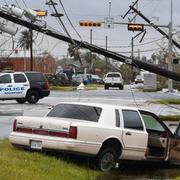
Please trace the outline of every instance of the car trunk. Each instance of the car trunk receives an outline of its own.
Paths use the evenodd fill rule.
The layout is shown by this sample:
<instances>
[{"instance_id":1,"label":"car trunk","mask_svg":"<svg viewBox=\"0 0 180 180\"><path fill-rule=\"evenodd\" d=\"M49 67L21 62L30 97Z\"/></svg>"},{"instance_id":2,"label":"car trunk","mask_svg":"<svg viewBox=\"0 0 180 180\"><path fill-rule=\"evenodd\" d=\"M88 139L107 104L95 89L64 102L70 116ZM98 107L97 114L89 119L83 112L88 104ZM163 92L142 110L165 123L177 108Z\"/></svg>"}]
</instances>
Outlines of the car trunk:
<instances>
[{"instance_id":1,"label":"car trunk","mask_svg":"<svg viewBox=\"0 0 180 180\"><path fill-rule=\"evenodd\" d=\"M14 126L13 130L20 133L25 133L41 135L53 136L62 137L76 138L77 134L77 127L72 126L72 121L70 121L64 118L59 119L61 118L55 119L57 118L52 118L28 117L18 117L17 120L14 121Z\"/></svg>"}]
</instances>

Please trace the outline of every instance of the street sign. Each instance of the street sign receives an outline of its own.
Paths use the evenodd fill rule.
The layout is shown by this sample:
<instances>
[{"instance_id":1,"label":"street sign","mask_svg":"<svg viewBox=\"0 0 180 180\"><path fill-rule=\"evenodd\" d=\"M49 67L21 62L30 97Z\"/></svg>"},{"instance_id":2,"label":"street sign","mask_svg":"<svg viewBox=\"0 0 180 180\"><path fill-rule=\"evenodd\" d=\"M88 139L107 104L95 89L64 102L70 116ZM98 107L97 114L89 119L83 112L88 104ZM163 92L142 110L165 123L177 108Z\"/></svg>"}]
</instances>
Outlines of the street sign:
<instances>
[{"instance_id":1,"label":"street sign","mask_svg":"<svg viewBox=\"0 0 180 180\"><path fill-rule=\"evenodd\" d=\"M104 20L104 28L108 29L109 28L114 28L114 18L108 17L107 16Z\"/></svg>"}]
</instances>

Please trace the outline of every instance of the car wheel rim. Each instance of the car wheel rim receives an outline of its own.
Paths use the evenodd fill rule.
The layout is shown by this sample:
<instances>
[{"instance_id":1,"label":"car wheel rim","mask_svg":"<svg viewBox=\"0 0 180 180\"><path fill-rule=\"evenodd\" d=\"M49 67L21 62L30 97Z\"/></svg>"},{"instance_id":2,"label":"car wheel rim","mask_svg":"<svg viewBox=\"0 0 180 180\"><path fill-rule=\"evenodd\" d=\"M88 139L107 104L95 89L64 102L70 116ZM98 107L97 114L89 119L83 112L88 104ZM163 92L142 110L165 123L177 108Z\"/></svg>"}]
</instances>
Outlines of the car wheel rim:
<instances>
[{"instance_id":1,"label":"car wheel rim","mask_svg":"<svg viewBox=\"0 0 180 180\"><path fill-rule=\"evenodd\" d=\"M101 164L101 168L103 171L107 171L111 170L112 167L114 167L115 163L113 154L111 153L107 153L103 155L105 156L102 157Z\"/></svg>"},{"instance_id":2,"label":"car wheel rim","mask_svg":"<svg viewBox=\"0 0 180 180\"><path fill-rule=\"evenodd\" d=\"M30 99L32 102L36 101L36 96L35 95L31 95Z\"/></svg>"}]
</instances>

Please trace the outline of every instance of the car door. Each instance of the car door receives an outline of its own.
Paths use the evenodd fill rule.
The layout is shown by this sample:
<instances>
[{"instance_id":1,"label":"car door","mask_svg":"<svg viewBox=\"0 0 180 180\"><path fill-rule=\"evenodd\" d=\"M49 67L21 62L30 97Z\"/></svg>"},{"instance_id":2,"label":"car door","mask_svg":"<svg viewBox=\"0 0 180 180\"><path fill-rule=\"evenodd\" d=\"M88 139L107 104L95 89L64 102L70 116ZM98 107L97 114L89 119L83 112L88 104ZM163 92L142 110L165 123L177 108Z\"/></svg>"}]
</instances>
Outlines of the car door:
<instances>
[{"instance_id":1,"label":"car door","mask_svg":"<svg viewBox=\"0 0 180 180\"><path fill-rule=\"evenodd\" d=\"M7 74L9 73L5 74L1 74L0 77L0 99L3 99L12 98L11 90L12 86L12 79L11 74Z\"/></svg>"},{"instance_id":2,"label":"car door","mask_svg":"<svg viewBox=\"0 0 180 180\"><path fill-rule=\"evenodd\" d=\"M154 114L150 112L142 110L140 110L140 113L142 117L146 127L146 131L148 132L148 150L146 155L147 159L151 159L156 160L154 159L161 160L165 160L167 157L170 140L171 136L173 136L173 134L171 132L163 122Z\"/></svg>"},{"instance_id":3,"label":"car door","mask_svg":"<svg viewBox=\"0 0 180 180\"><path fill-rule=\"evenodd\" d=\"M145 159L145 155L147 147L148 137L148 135L144 127L144 125L138 111L134 110L124 109L122 111L123 121L124 125L122 138L124 145L124 159L131 159L136 160Z\"/></svg>"},{"instance_id":4,"label":"car door","mask_svg":"<svg viewBox=\"0 0 180 180\"><path fill-rule=\"evenodd\" d=\"M29 86L30 86L28 81L26 77L23 73L14 73L13 75L13 79L14 81L13 86L14 90L15 98L22 98L26 97L26 93L29 88Z\"/></svg>"},{"instance_id":5,"label":"car door","mask_svg":"<svg viewBox=\"0 0 180 180\"><path fill-rule=\"evenodd\" d=\"M169 160L173 163L175 163L180 164L180 123L177 129L174 134L174 136L171 140L170 147Z\"/></svg>"}]
</instances>

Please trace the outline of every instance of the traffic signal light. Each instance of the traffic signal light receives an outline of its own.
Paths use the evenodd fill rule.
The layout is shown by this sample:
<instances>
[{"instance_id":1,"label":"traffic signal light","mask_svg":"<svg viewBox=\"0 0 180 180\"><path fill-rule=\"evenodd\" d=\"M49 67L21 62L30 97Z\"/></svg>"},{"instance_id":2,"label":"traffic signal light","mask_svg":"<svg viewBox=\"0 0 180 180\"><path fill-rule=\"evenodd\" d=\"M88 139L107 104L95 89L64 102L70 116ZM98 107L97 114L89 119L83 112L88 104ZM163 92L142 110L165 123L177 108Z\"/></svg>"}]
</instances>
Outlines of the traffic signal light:
<instances>
[{"instance_id":1,"label":"traffic signal light","mask_svg":"<svg viewBox=\"0 0 180 180\"><path fill-rule=\"evenodd\" d=\"M38 17L43 17L47 16L47 11L45 10L35 10L37 14Z\"/></svg>"},{"instance_id":2,"label":"traffic signal light","mask_svg":"<svg viewBox=\"0 0 180 180\"><path fill-rule=\"evenodd\" d=\"M143 24L139 24L129 23L128 26L128 30L131 31L143 31L144 29L144 25Z\"/></svg>"},{"instance_id":3,"label":"traffic signal light","mask_svg":"<svg viewBox=\"0 0 180 180\"><path fill-rule=\"evenodd\" d=\"M80 26L89 27L100 27L101 26L101 22L85 21L80 21L79 24Z\"/></svg>"}]
</instances>

